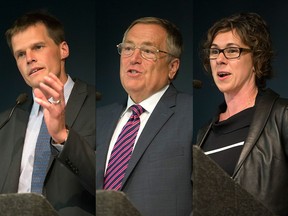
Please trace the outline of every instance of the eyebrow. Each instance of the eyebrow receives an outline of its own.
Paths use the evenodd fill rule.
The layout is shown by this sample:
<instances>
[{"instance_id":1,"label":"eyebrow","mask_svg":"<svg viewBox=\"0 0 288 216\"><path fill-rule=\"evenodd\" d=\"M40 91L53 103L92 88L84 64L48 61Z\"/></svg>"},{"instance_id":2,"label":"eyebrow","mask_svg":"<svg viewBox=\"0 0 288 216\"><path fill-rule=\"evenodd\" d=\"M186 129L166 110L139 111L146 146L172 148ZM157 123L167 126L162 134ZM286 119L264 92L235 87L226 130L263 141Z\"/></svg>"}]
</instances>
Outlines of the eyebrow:
<instances>
[{"instance_id":1,"label":"eyebrow","mask_svg":"<svg viewBox=\"0 0 288 216\"><path fill-rule=\"evenodd\" d=\"M146 45L155 46L153 47L157 46L152 43L153 42L146 41L145 41L141 43L140 46L142 45ZM124 41L124 43L134 44L135 46L135 43L130 40L126 40L128 41Z\"/></svg>"},{"instance_id":2,"label":"eyebrow","mask_svg":"<svg viewBox=\"0 0 288 216\"><path fill-rule=\"evenodd\" d=\"M239 47L241 46L235 43L229 43L225 45L227 46L226 47L236 46ZM212 43L211 46L212 48L212 46L219 47L217 44Z\"/></svg>"}]
</instances>

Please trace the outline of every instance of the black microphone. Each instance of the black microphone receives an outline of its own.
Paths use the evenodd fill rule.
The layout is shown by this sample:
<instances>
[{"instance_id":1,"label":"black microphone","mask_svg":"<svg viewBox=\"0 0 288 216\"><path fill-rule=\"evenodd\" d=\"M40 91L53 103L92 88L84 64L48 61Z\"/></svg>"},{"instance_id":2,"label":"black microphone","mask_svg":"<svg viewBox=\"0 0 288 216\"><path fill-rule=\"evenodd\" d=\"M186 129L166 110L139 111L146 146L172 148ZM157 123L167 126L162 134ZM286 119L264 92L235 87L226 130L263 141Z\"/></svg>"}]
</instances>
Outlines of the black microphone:
<instances>
[{"instance_id":1,"label":"black microphone","mask_svg":"<svg viewBox=\"0 0 288 216\"><path fill-rule=\"evenodd\" d=\"M23 103L28 99L28 95L26 93L22 93L17 97L16 102L16 103L10 112L8 118L1 124L0 129L2 129L10 119L14 111L17 106Z\"/></svg>"},{"instance_id":2,"label":"black microphone","mask_svg":"<svg viewBox=\"0 0 288 216\"><path fill-rule=\"evenodd\" d=\"M96 101L97 101L101 100L102 96L102 94L100 92L96 91Z\"/></svg>"},{"instance_id":3,"label":"black microphone","mask_svg":"<svg viewBox=\"0 0 288 216\"><path fill-rule=\"evenodd\" d=\"M201 89L203 85L203 82L200 80L193 80L193 88L197 89Z\"/></svg>"}]
</instances>

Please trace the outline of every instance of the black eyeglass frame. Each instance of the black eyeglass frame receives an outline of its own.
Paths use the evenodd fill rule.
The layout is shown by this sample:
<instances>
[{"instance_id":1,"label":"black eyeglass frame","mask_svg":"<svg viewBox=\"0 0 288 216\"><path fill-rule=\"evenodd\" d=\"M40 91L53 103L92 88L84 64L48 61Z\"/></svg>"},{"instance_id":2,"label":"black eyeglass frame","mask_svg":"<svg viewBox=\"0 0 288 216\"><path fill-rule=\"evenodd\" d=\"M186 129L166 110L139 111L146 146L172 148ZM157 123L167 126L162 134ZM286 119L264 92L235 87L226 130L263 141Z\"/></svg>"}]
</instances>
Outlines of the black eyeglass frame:
<instances>
[{"instance_id":1,"label":"black eyeglass frame","mask_svg":"<svg viewBox=\"0 0 288 216\"><path fill-rule=\"evenodd\" d=\"M219 57L220 53L224 53L223 54L226 59L236 59L240 57L243 51L244 52L252 52L252 50L248 48L236 47L228 47L223 49L215 48L209 48L204 50L206 50L208 55L208 59L213 60L217 59ZM226 52L224 51L230 49L238 49L239 51L239 55L234 57L227 57L225 53ZM217 57L213 57L211 58L210 56L211 50L217 50L218 52L218 53Z\"/></svg>"}]
</instances>

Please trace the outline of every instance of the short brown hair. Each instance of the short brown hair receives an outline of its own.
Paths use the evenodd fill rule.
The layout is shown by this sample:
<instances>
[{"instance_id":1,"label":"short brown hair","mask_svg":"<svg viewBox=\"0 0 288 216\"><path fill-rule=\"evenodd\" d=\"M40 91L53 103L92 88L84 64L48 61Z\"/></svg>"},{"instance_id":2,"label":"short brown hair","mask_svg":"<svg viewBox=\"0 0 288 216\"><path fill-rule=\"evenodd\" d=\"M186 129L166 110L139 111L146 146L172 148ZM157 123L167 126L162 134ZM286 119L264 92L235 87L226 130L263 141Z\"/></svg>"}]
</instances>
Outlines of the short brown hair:
<instances>
[{"instance_id":1,"label":"short brown hair","mask_svg":"<svg viewBox=\"0 0 288 216\"><path fill-rule=\"evenodd\" d=\"M65 37L64 28L61 22L55 17L44 10L36 10L38 11L29 12L20 17L17 20L16 19L12 25L5 33L7 43L11 51L13 52L13 50L11 42L12 37L16 34L25 30L29 27L38 23L43 23L46 27L49 35L54 42L58 45L62 42L65 41Z\"/></svg>"},{"instance_id":2,"label":"short brown hair","mask_svg":"<svg viewBox=\"0 0 288 216\"><path fill-rule=\"evenodd\" d=\"M225 18L223 18L216 22L208 31L206 40L202 43L202 50L211 48L212 43L217 34L230 31L235 30L244 44L248 46L251 50L256 77L256 85L259 87L266 87L266 80L272 78L273 74L271 62L272 62L273 53L271 36L267 24L260 15L256 13L247 12L245 13L238 13ZM201 52L202 56L203 65L206 71L211 73L210 61L207 55Z\"/></svg>"}]
</instances>

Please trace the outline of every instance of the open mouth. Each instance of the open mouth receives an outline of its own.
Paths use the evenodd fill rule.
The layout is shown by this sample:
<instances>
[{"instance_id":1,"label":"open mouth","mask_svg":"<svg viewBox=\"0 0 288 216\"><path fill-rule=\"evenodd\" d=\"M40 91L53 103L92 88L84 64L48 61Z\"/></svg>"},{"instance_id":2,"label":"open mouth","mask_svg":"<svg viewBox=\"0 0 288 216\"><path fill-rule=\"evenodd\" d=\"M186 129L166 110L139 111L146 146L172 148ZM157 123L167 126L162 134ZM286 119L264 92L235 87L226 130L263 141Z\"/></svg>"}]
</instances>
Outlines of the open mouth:
<instances>
[{"instance_id":1,"label":"open mouth","mask_svg":"<svg viewBox=\"0 0 288 216\"><path fill-rule=\"evenodd\" d=\"M43 68L37 68L32 70L31 70L29 74L30 75L31 75L42 69Z\"/></svg>"},{"instance_id":2,"label":"open mouth","mask_svg":"<svg viewBox=\"0 0 288 216\"><path fill-rule=\"evenodd\" d=\"M220 72L216 74L218 75L218 76L222 78L230 75L232 73L224 72Z\"/></svg>"},{"instance_id":3,"label":"open mouth","mask_svg":"<svg viewBox=\"0 0 288 216\"><path fill-rule=\"evenodd\" d=\"M141 72L134 70L133 70L129 70L128 72L132 74L136 74Z\"/></svg>"}]
</instances>

